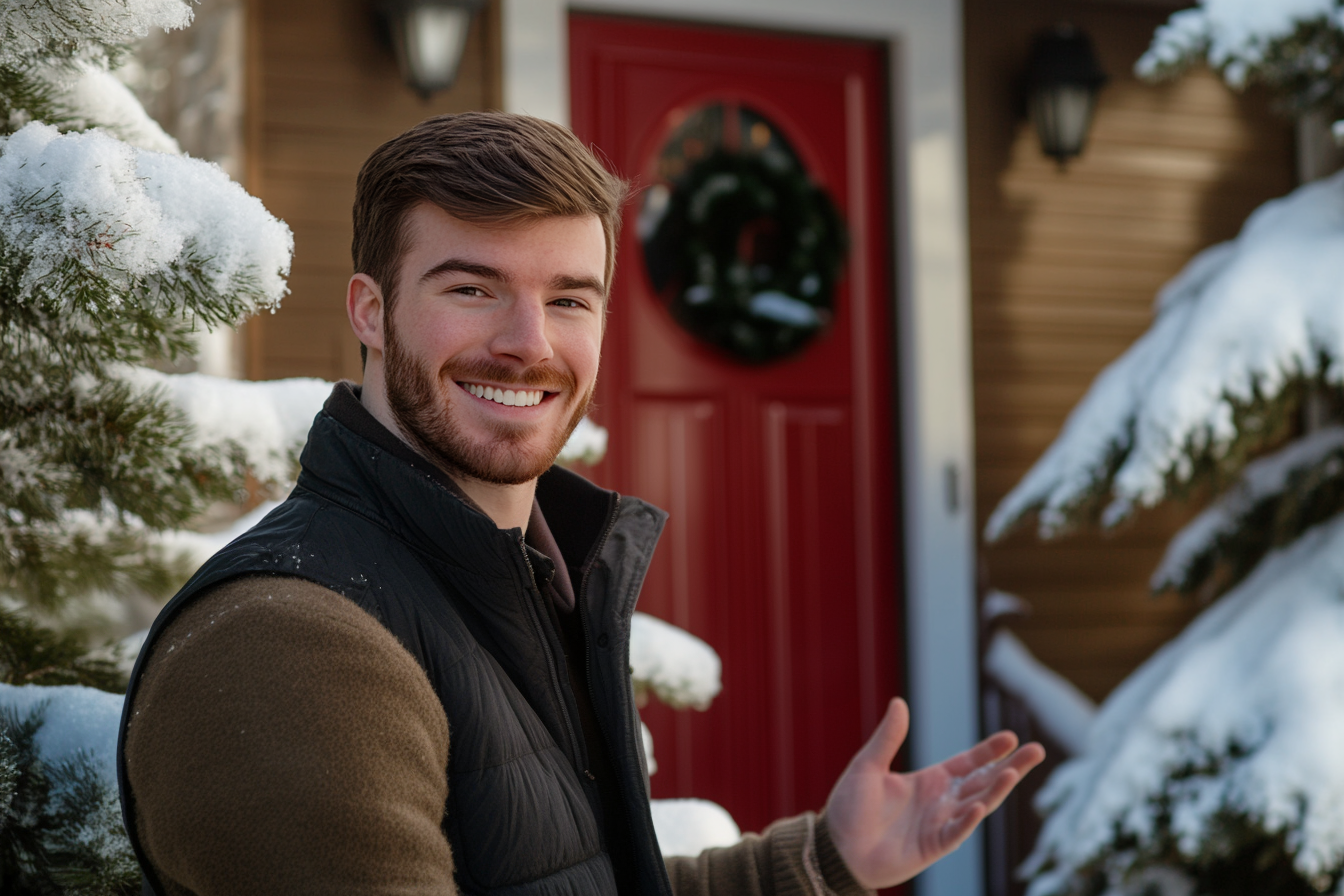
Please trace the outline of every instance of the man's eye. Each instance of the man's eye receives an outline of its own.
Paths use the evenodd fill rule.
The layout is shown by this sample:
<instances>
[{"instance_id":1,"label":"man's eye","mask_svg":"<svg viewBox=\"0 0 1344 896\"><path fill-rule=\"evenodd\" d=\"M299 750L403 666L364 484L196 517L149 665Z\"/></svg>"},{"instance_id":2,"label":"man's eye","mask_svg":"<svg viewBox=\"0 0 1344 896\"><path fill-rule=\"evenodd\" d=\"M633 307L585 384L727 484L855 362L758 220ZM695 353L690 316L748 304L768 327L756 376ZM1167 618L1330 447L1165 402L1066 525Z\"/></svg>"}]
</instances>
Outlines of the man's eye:
<instances>
[{"instance_id":1,"label":"man's eye","mask_svg":"<svg viewBox=\"0 0 1344 896\"><path fill-rule=\"evenodd\" d=\"M453 292L474 297L482 297L487 294L481 287L470 285L454 287Z\"/></svg>"},{"instance_id":2,"label":"man's eye","mask_svg":"<svg viewBox=\"0 0 1344 896\"><path fill-rule=\"evenodd\" d=\"M560 307L579 308L584 306L579 300L571 298L560 298L552 301L552 304L562 306Z\"/></svg>"}]
</instances>

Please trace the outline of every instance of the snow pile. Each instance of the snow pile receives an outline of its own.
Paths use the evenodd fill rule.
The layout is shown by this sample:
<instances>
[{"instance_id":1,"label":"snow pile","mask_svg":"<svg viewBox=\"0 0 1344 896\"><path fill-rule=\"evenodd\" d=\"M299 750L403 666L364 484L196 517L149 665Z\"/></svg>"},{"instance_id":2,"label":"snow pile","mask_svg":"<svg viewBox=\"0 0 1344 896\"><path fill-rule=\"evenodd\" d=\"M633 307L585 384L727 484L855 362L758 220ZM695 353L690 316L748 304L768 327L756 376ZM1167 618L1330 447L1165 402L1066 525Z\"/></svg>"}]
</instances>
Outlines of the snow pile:
<instances>
[{"instance_id":1,"label":"snow pile","mask_svg":"<svg viewBox=\"0 0 1344 896\"><path fill-rule=\"evenodd\" d=\"M145 35L154 27L170 30L184 28L190 23L193 15L190 5L182 0L0 0L0 65L13 66L32 58L50 54L53 48L65 48L71 53L129 43Z\"/></svg>"},{"instance_id":2,"label":"snow pile","mask_svg":"<svg viewBox=\"0 0 1344 896\"><path fill-rule=\"evenodd\" d=\"M275 306L285 294L293 243L291 231L214 164L179 156L139 150L98 131L61 134L52 126L33 122L0 142L0 204L7 212L0 220L0 242L28 259L19 281L18 298L35 297L60 305L74 301L64 293L79 276L104 278L122 292L145 292L147 297L174 302L162 311L180 314L181 287L207 289L222 295L247 294L255 299L247 312Z\"/></svg>"},{"instance_id":3,"label":"snow pile","mask_svg":"<svg viewBox=\"0 0 1344 896\"><path fill-rule=\"evenodd\" d=\"M1018 638L1007 630L1000 629L993 637L984 657L984 671L1004 689L1023 702L1043 731L1073 756L1081 755L1086 749L1096 712L1096 705L1065 678L1042 664Z\"/></svg>"},{"instance_id":4,"label":"snow pile","mask_svg":"<svg viewBox=\"0 0 1344 896\"><path fill-rule=\"evenodd\" d=\"M729 813L716 803L698 799L650 800L652 817L661 852L665 856L696 856L706 848L731 846L741 841L741 832Z\"/></svg>"},{"instance_id":5,"label":"snow pile","mask_svg":"<svg viewBox=\"0 0 1344 896\"><path fill-rule=\"evenodd\" d=\"M1218 540L1241 531L1250 524L1249 517L1259 504L1282 494L1295 474L1314 467L1344 447L1344 426L1328 426L1292 443L1280 451L1252 462L1245 467L1237 484L1185 526L1170 542L1162 560L1151 579L1153 591L1178 586L1187 578L1192 567L1216 547Z\"/></svg>"},{"instance_id":6,"label":"snow pile","mask_svg":"<svg viewBox=\"0 0 1344 896\"><path fill-rule=\"evenodd\" d=\"M1244 85L1248 69L1260 63L1266 48L1273 41L1291 36L1299 24L1333 16L1344 28L1344 11L1332 0L1202 0L1199 7L1175 12L1165 25L1158 28L1151 46L1136 64L1136 72L1142 77L1152 77L1194 55L1205 53L1210 64L1222 70L1229 84L1239 88Z\"/></svg>"},{"instance_id":7,"label":"snow pile","mask_svg":"<svg viewBox=\"0 0 1344 896\"><path fill-rule=\"evenodd\" d=\"M1066 891L1075 875L1102 872L1117 887L1131 869L1166 862L1205 864L1236 848L1233 837L1218 837L1223 825L1242 819L1272 835L1282 833L1296 870L1309 881L1323 881L1344 866L1344 767L1339 751L1344 739L1344 555L1344 515L1312 529L1288 547L1270 554L1247 579L1217 602L1124 682L1102 706L1091 733L1090 752L1061 766L1039 794L1038 807L1051 812L1024 871L1034 876L1029 896Z\"/></svg>"},{"instance_id":8,"label":"snow pile","mask_svg":"<svg viewBox=\"0 0 1344 896\"><path fill-rule=\"evenodd\" d=\"M635 612L632 622L630 641L630 661L636 686L650 689L665 703L675 708L692 707L705 710L721 690L721 661L714 649L700 639L677 627L647 614Z\"/></svg>"},{"instance_id":9,"label":"snow pile","mask_svg":"<svg viewBox=\"0 0 1344 896\"><path fill-rule=\"evenodd\" d=\"M122 368L121 376L139 388L161 390L171 403L183 411L194 428L196 444L202 447L231 441L243 449L254 476L263 482L286 483L291 481L296 471L296 460L315 418L331 392L332 384L317 378L297 378L268 381L245 381L199 374L165 374L146 368Z\"/></svg>"},{"instance_id":10,"label":"snow pile","mask_svg":"<svg viewBox=\"0 0 1344 896\"><path fill-rule=\"evenodd\" d=\"M1198 254L1158 295L1155 323L1128 351L1101 373L1066 422L1060 436L994 512L985 530L995 540L1031 511L1038 511L1041 536L1049 538L1075 522L1076 514L1109 491L1110 503L1101 519L1110 526L1130 514L1136 505L1151 506L1165 497L1169 485L1191 479L1195 457L1222 458L1238 435L1236 412L1258 401L1273 401L1293 378L1323 377L1332 384L1344 383L1344 176L1344 171L1259 207L1236 239Z\"/></svg>"}]
</instances>

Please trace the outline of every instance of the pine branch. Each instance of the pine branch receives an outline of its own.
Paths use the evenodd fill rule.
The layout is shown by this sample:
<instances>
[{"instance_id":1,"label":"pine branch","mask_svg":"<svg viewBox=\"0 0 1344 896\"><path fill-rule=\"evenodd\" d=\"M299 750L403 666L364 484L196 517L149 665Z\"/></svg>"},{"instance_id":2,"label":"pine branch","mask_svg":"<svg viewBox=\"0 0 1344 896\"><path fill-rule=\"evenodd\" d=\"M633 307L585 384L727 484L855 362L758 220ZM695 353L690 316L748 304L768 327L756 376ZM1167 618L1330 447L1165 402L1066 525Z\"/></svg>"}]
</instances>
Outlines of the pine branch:
<instances>
[{"instance_id":1,"label":"pine branch","mask_svg":"<svg viewBox=\"0 0 1344 896\"><path fill-rule=\"evenodd\" d=\"M74 123L72 112L61 100L59 90L47 79L28 69L10 66L0 65L0 136L8 135L31 121L41 121L54 125L63 130L69 129Z\"/></svg>"},{"instance_id":2,"label":"pine branch","mask_svg":"<svg viewBox=\"0 0 1344 896\"><path fill-rule=\"evenodd\" d=\"M58 632L37 624L20 613L0 607L0 682L13 685L82 685L114 693L125 693L127 681L116 660L90 654L82 637L75 632Z\"/></svg>"},{"instance_id":3,"label":"pine branch","mask_svg":"<svg viewBox=\"0 0 1344 896\"><path fill-rule=\"evenodd\" d=\"M7 751L11 766L17 768L9 786L13 796L0 824L0 891L16 896L131 896L139 890L139 870L120 822L116 795L100 774L88 754L82 751L65 761L48 764L41 755L35 740L45 720L46 704L41 704L23 717L9 707L0 707L0 737L10 745Z\"/></svg>"},{"instance_id":4,"label":"pine branch","mask_svg":"<svg viewBox=\"0 0 1344 896\"><path fill-rule=\"evenodd\" d=\"M1344 13L1337 9L1335 13L1297 22L1291 33L1267 38L1258 35L1236 46L1215 46L1206 12L1192 9L1175 13L1168 25L1159 29L1152 46L1136 67L1140 76L1154 82L1177 78L1197 64L1208 64L1220 72L1229 85L1239 90L1255 84L1263 85L1275 95L1277 108L1292 117L1317 110L1332 118L1344 117Z\"/></svg>"}]
</instances>

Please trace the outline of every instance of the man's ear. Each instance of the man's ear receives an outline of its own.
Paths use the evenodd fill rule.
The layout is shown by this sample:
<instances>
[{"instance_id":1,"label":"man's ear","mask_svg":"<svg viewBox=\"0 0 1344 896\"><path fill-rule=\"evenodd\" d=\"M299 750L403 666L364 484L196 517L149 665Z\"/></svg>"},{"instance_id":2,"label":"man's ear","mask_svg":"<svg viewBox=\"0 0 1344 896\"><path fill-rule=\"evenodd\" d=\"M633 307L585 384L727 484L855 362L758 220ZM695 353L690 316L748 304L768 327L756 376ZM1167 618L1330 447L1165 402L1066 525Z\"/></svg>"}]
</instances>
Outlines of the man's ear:
<instances>
[{"instance_id":1,"label":"man's ear","mask_svg":"<svg viewBox=\"0 0 1344 896\"><path fill-rule=\"evenodd\" d=\"M347 294L347 312L353 331L361 343L368 349L382 353L384 349L384 300L381 288L371 277L363 273L356 273L349 280Z\"/></svg>"}]
</instances>

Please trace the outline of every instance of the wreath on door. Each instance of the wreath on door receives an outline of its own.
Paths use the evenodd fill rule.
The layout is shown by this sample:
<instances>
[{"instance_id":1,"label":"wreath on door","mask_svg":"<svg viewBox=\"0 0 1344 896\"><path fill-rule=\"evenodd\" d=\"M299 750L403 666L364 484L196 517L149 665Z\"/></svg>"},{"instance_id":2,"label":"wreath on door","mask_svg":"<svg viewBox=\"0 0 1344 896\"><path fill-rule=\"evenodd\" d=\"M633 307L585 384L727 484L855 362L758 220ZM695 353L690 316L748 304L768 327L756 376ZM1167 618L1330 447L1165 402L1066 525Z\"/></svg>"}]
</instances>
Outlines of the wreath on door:
<instances>
[{"instance_id":1,"label":"wreath on door","mask_svg":"<svg viewBox=\"0 0 1344 896\"><path fill-rule=\"evenodd\" d=\"M796 353L827 328L833 317L834 288L844 262L848 242L843 220L831 199L801 168L780 156L728 151L719 147L691 165L652 204L646 197L646 214L654 221L641 223L646 262L653 287L681 327L745 363L764 364Z\"/></svg>"}]
</instances>

